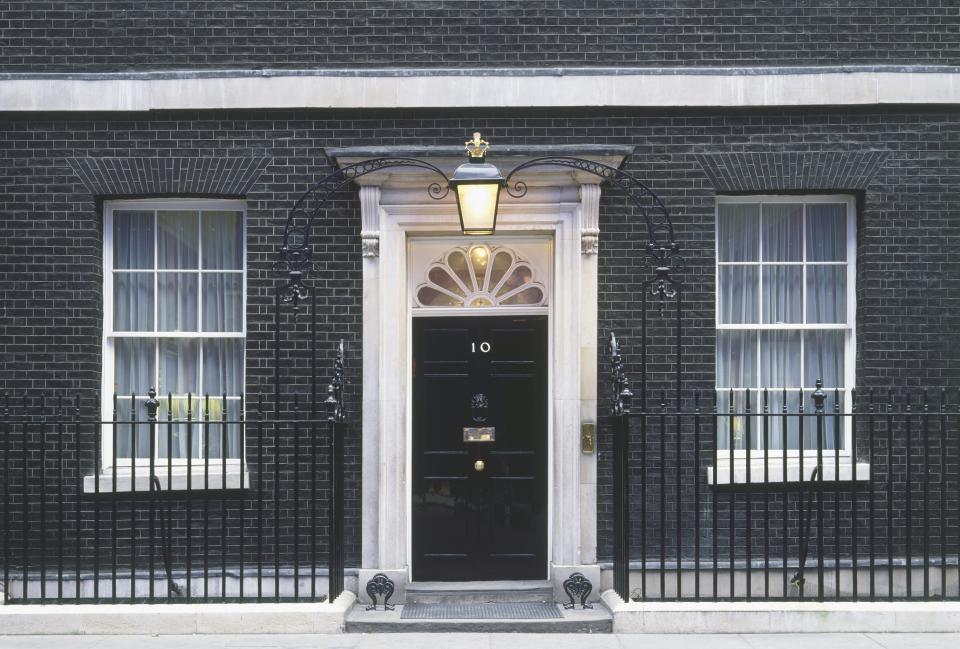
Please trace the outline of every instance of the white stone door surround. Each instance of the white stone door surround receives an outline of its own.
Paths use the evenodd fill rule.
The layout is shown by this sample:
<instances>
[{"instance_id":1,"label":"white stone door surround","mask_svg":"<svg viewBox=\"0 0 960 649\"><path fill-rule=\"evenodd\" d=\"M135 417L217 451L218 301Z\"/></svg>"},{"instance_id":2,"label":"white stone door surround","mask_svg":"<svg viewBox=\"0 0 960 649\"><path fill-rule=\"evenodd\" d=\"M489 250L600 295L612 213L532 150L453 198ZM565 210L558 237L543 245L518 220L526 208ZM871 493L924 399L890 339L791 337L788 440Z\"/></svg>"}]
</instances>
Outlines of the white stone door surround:
<instances>
[{"instance_id":1,"label":"white stone door surround","mask_svg":"<svg viewBox=\"0 0 960 649\"><path fill-rule=\"evenodd\" d=\"M411 238L441 235L448 238L460 235L454 196L436 202L427 195L426 186L438 178L419 169L400 168L359 177L361 205L363 253L362 522L362 563L359 582L360 597L365 599L364 585L372 575L382 571L396 582L395 602L402 604L410 575L411 431L410 385L410 303L407 255ZM548 565L543 572L553 580L556 593L563 595L560 583L574 571L584 572L595 585L594 593L598 598L600 572L596 562L596 454L580 452L581 424L597 422L597 244L600 177L569 169L540 168L522 176L528 187L527 195L517 200L502 192L496 232L489 242L508 245L511 235L553 239L550 364L552 389L549 398ZM516 165L539 155L576 155L614 166L621 164L629 148L547 147L524 151L515 147L498 155L493 148L488 160L498 165L505 176ZM420 148L416 150L340 149L327 151L342 166L381 154L422 157L450 174L463 160L452 147Z\"/></svg>"}]
</instances>

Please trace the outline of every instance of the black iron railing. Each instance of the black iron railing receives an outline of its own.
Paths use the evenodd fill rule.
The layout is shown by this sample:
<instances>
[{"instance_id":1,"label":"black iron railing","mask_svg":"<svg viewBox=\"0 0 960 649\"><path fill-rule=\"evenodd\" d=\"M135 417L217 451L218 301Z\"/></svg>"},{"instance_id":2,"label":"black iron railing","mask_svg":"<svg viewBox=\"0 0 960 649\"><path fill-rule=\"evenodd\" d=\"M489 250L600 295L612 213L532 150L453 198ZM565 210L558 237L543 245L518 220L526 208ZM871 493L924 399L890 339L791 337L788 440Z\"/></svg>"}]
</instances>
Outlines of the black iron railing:
<instances>
[{"instance_id":1,"label":"black iron railing","mask_svg":"<svg viewBox=\"0 0 960 649\"><path fill-rule=\"evenodd\" d=\"M821 600L960 599L960 394L954 391L854 390L813 390L685 391L679 397L659 390L647 405L630 390L615 339L611 346L613 402L611 422L614 499L613 534L614 590L625 599L649 600L808 599Z\"/></svg>"},{"instance_id":2,"label":"black iron railing","mask_svg":"<svg viewBox=\"0 0 960 649\"><path fill-rule=\"evenodd\" d=\"M344 589L344 462L343 353L341 345L325 403L294 398L282 410L257 397L253 404L224 396L159 397L151 390L146 400L133 395L113 398L113 417L103 421L99 415L101 404L54 398L4 398L0 404L0 443L2 478L2 587L7 603L254 601L317 601L336 598Z\"/></svg>"}]
</instances>

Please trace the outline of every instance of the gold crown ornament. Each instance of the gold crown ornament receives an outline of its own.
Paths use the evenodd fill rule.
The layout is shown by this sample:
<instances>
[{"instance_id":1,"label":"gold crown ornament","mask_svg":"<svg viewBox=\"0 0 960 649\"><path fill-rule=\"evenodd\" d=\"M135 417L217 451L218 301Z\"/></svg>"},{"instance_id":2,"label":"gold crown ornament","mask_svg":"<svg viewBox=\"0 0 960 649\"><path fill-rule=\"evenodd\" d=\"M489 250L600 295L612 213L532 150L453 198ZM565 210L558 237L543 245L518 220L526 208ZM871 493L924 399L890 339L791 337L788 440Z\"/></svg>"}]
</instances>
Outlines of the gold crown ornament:
<instances>
[{"instance_id":1,"label":"gold crown ornament","mask_svg":"<svg viewBox=\"0 0 960 649\"><path fill-rule=\"evenodd\" d=\"M483 140L479 132L473 132L473 139L465 142L465 148L470 158L484 158L489 145L487 141Z\"/></svg>"}]
</instances>

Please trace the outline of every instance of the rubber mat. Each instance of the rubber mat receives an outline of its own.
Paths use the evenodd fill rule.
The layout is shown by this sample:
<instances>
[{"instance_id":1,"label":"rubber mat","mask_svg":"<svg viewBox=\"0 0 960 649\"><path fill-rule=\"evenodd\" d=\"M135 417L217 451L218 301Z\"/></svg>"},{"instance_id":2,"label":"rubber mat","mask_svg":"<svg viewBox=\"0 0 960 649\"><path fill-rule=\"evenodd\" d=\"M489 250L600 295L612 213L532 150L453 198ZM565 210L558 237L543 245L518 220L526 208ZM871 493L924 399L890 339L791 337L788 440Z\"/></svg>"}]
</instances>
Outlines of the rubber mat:
<instances>
[{"instance_id":1,"label":"rubber mat","mask_svg":"<svg viewBox=\"0 0 960 649\"><path fill-rule=\"evenodd\" d=\"M508 603L490 602L492 603L414 603L403 606L400 619L545 619L562 618L559 608L555 603L531 602Z\"/></svg>"}]
</instances>

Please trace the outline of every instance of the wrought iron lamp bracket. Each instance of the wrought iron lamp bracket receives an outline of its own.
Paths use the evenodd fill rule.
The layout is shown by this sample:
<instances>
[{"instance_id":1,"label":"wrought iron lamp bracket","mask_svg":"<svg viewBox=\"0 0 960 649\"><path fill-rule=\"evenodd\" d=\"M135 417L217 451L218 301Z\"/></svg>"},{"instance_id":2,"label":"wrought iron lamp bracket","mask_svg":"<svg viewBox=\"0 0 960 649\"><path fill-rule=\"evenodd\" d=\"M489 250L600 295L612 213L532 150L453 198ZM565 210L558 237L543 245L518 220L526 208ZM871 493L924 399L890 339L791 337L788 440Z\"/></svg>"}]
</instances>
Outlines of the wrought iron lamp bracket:
<instances>
[{"instance_id":1,"label":"wrought iron lamp bracket","mask_svg":"<svg viewBox=\"0 0 960 649\"><path fill-rule=\"evenodd\" d=\"M526 182L513 178L519 173L534 167L565 167L588 173L601 178L622 190L640 213L646 225L648 241L644 254L654 274L650 289L652 295L659 298L661 315L663 302L676 296L681 285L674 275L681 268L682 259L679 255L679 246L675 239L673 224L669 213L662 201L652 190L634 176L615 167L586 159L563 156L552 156L532 159L517 166L505 178L506 192L515 198L525 197L528 189Z\"/></svg>"},{"instance_id":2,"label":"wrought iron lamp bracket","mask_svg":"<svg viewBox=\"0 0 960 649\"><path fill-rule=\"evenodd\" d=\"M279 259L274 266L275 271L284 274L288 281L280 289L280 300L285 303L292 303L294 308L309 294L303 279L314 268L310 240L313 224L330 198L359 177L392 168L419 168L439 175L443 181L430 183L427 187L427 193L433 200L441 200L449 194L449 179L439 167L420 159L403 157L377 157L343 167L323 178L302 194L288 215Z\"/></svg>"}]
</instances>

